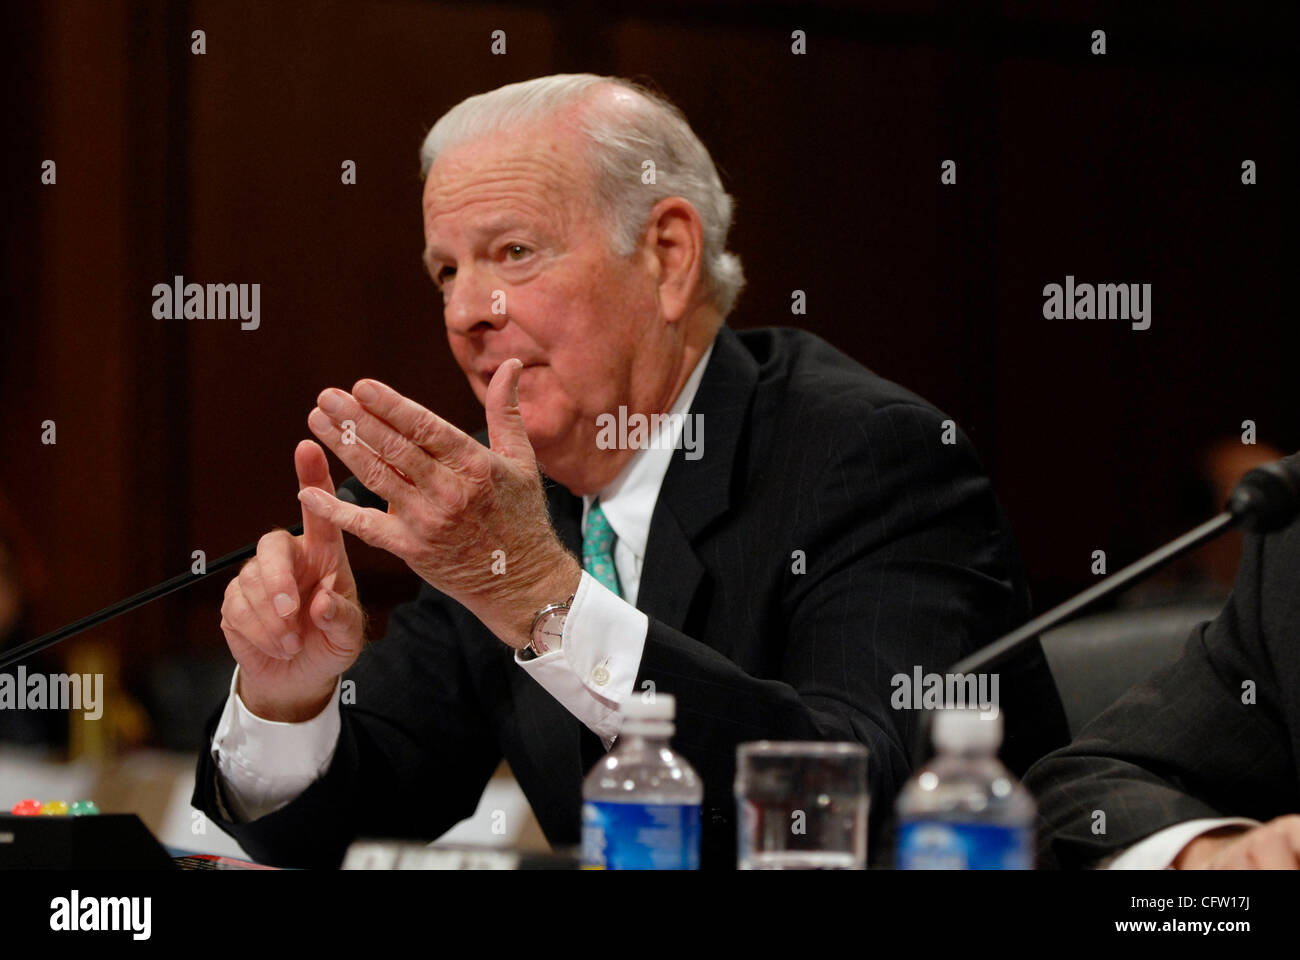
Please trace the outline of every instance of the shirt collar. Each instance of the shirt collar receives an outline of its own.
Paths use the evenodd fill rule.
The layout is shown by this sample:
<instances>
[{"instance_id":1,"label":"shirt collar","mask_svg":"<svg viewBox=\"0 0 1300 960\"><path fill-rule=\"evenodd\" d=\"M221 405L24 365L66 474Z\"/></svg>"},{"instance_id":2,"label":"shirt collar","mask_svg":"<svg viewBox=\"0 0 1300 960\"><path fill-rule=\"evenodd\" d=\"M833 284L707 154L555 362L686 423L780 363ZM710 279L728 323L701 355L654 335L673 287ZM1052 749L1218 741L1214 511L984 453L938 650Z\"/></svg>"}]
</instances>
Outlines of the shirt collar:
<instances>
[{"instance_id":1,"label":"shirt collar","mask_svg":"<svg viewBox=\"0 0 1300 960\"><path fill-rule=\"evenodd\" d=\"M587 514L593 501L598 498L602 509L615 534L640 559L644 559L651 520L661 485L681 436L683 417L674 415L688 414L714 348L712 342L699 360L669 411L670 419L656 443L637 450L615 479L595 495L585 495L582 521L585 528Z\"/></svg>"}]
</instances>

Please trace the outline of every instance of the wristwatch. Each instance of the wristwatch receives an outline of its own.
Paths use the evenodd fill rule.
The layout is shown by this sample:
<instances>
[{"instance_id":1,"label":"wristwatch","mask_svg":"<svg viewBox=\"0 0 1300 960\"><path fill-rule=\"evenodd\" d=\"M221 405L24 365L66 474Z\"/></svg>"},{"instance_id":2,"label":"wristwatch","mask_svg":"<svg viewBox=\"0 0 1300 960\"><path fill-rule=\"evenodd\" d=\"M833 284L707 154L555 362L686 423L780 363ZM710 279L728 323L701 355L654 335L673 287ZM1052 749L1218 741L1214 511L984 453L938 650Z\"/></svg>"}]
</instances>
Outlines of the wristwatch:
<instances>
[{"instance_id":1,"label":"wristwatch","mask_svg":"<svg viewBox=\"0 0 1300 960\"><path fill-rule=\"evenodd\" d=\"M568 612L576 594L561 602L549 604L540 609L534 617L530 631L530 644L520 651L520 660L530 660L548 653L561 649L563 629Z\"/></svg>"}]
</instances>

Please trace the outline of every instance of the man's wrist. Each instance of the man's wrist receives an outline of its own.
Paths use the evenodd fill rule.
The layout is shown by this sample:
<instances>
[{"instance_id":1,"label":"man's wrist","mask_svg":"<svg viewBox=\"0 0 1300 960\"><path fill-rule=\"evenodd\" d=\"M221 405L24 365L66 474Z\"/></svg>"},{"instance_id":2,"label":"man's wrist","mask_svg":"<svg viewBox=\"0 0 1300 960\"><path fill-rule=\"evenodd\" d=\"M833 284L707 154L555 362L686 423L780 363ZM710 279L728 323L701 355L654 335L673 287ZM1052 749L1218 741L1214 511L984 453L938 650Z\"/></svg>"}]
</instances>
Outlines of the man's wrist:
<instances>
[{"instance_id":1,"label":"man's wrist","mask_svg":"<svg viewBox=\"0 0 1300 960\"><path fill-rule=\"evenodd\" d=\"M328 706L337 688L337 679L333 681L317 695L296 696L289 698L274 690L266 691L258 689L257 684L251 684L241 670L235 693L250 713L262 720L287 723L300 723L314 719Z\"/></svg>"},{"instance_id":2,"label":"man's wrist","mask_svg":"<svg viewBox=\"0 0 1300 960\"><path fill-rule=\"evenodd\" d=\"M508 602L509 613L502 632L494 630L498 637L509 646L517 650L527 647L531 641L531 629L538 613L547 605L562 602L575 594L581 581L582 569L574 557L565 551L562 558L551 564L548 572L526 588L518 591Z\"/></svg>"}]
</instances>

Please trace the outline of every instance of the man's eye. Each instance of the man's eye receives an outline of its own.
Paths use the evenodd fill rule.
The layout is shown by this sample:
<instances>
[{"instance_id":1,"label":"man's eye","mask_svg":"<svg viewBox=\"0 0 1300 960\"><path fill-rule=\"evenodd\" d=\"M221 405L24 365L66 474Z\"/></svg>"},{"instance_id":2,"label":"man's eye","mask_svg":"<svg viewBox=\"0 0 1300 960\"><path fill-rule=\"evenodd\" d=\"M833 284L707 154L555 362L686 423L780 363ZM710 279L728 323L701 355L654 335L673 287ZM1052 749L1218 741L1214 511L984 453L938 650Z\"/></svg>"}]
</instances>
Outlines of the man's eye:
<instances>
[{"instance_id":1,"label":"man's eye","mask_svg":"<svg viewBox=\"0 0 1300 960\"><path fill-rule=\"evenodd\" d=\"M437 273L436 280L440 286L445 284L446 282L454 277L456 270L452 267L444 267Z\"/></svg>"},{"instance_id":2,"label":"man's eye","mask_svg":"<svg viewBox=\"0 0 1300 960\"><path fill-rule=\"evenodd\" d=\"M510 259L517 260L527 255L529 251L528 248L521 244L512 244L507 247L507 254Z\"/></svg>"}]
</instances>

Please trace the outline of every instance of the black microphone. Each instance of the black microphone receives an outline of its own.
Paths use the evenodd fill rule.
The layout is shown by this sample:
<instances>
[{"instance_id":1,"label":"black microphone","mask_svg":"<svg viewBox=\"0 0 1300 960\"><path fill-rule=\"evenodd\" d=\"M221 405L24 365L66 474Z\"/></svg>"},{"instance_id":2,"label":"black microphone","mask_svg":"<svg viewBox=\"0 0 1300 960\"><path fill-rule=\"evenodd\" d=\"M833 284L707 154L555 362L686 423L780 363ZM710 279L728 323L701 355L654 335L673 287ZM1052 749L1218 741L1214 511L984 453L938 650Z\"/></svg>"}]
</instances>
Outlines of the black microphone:
<instances>
[{"instance_id":1,"label":"black microphone","mask_svg":"<svg viewBox=\"0 0 1300 960\"><path fill-rule=\"evenodd\" d=\"M1238 484L1231 495L1225 510L1241 521L1248 530L1254 533L1267 533L1285 526L1295 516L1300 498L1300 452L1280 460L1262 465L1249 471Z\"/></svg>"},{"instance_id":2,"label":"black microphone","mask_svg":"<svg viewBox=\"0 0 1300 960\"><path fill-rule=\"evenodd\" d=\"M253 543L225 555L206 565L204 573L183 573L26 643L0 656L0 670L86 630L141 607L159 598L198 582L241 563L256 554L257 544ZM338 487L337 495L339 499L362 506L386 511L387 503L367 488L355 477L350 477ZM303 532L300 523L288 529L289 534L296 536Z\"/></svg>"},{"instance_id":3,"label":"black microphone","mask_svg":"<svg viewBox=\"0 0 1300 960\"><path fill-rule=\"evenodd\" d=\"M1021 627L960 661L952 668L951 673L971 673L1001 661L1032 638L1072 619L1096 603L1148 577L1178 557L1220 535L1230 528L1239 525L1254 533L1266 533L1286 525L1300 512L1300 452L1256 468L1243 476L1220 514L1061 604L1031 620Z\"/></svg>"},{"instance_id":4,"label":"black microphone","mask_svg":"<svg viewBox=\"0 0 1300 960\"><path fill-rule=\"evenodd\" d=\"M1253 533L1267 533L1287 525L1300 511L1300 456L1300 451L1280 460L1262 465L1246 473L1238 483L1221 513L1197 527L961 660L950 668L949 674L978 674L1005 660L1040 634L1071 620L1093 605L1148 577L1182 555L1239 525ZM930 722L928 714L919 723L914 758L918 766L927 754Z\"/></svg>"},{"instance_id":5,"label":"black microphone","mask_svg":"<svg viewBox=\"0 0 1300 960\"><path fill-rule=\"evenodd\" d=\"M357 477L351 476L340 485L336 494L339 499L355 504L364 508L374 508L386 512L388 503L363 485Z\"/></svg>"}]
</instances>

